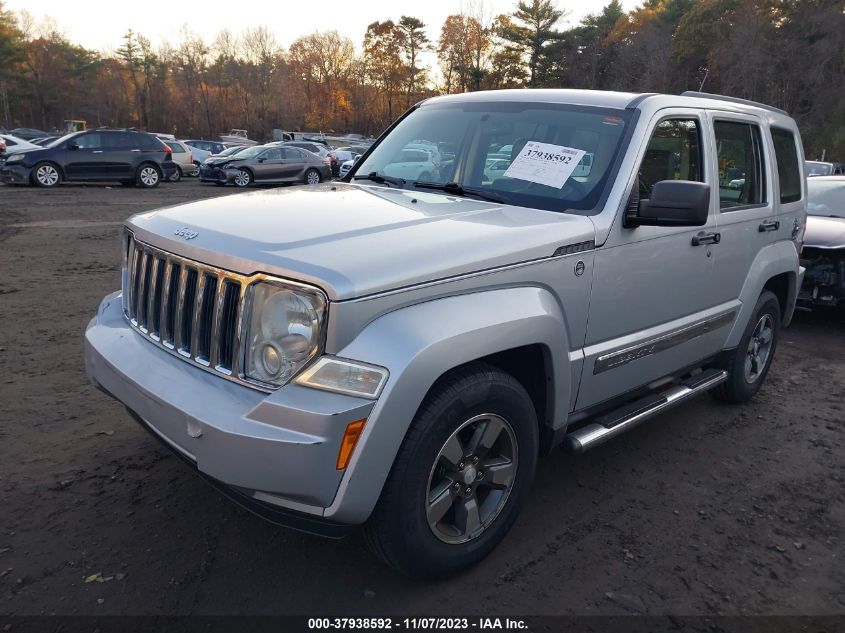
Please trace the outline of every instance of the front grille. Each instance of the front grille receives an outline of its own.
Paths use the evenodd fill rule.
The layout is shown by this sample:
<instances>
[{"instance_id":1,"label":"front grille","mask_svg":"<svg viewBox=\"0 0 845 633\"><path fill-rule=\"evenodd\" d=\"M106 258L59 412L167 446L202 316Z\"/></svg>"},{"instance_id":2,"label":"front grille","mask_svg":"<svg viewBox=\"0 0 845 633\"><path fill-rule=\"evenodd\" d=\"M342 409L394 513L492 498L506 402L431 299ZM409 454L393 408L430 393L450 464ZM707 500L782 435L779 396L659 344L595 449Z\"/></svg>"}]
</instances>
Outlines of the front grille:
<instances>
[{"instance_id":1,"label":"front grille","mask_svg":"<svg viewBox=\"0 0 845 633\"><path fill-rule=\"evenodd\" d=\"M249 282L245 277L168 253L138 241L128 233L124 251L123 310L132 327L160 346L198 365L227 376L239 376L240 326L246 288Z\"/></svg>"}]
</instances>

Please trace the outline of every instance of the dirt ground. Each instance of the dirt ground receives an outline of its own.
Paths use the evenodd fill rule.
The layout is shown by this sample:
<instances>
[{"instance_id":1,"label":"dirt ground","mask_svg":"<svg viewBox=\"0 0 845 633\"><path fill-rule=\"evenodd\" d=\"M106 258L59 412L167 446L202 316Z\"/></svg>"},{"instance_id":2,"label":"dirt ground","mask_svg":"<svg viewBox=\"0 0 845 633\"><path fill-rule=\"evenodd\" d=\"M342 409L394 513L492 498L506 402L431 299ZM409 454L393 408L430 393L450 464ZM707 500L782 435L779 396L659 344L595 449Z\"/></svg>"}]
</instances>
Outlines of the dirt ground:
<instances>
[{"instance_id":1,"label":"dirt ground","mask_svg":"<svg viewBox=\"0 0 845 633\"><path fill-rule=\"evenodd\" d=\"M119 287L119 226L127 215L164 205L234 192L185 180L147 191L124 187L62 186L55 190L0 187L0 615L91 614L433 614L643 614L676 615L845 614L845 321L830 314L802 313L784 334L766 385L753 403L737 407L720 406L705 395L579 458L557 452L541 461L532 494L513 531L490 557L461 577L434 584L419 584L397 577L369 556L359 535L329 542L270 525L224 499L133 422L120 405L91 387L83 371L83 331L103 295Z\"/></svg>"}]
</instances>

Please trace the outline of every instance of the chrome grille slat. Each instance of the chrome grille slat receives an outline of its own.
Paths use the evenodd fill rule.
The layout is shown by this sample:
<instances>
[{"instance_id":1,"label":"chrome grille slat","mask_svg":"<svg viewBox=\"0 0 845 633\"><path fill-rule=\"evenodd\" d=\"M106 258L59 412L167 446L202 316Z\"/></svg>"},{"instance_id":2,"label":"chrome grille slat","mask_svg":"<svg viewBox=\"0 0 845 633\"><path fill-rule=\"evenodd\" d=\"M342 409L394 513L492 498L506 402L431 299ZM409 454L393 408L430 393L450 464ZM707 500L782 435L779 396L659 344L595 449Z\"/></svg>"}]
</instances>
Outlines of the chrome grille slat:
<instances>
[{"instance_id":1,"label":"chrome grille slat","mask_svg":"<svg viewBox=\"0 0 845 633\"><path fill-rule=\"evenodd\" d=\"M187 277L187 269L183 264L179 269L178 284L176 290L176 307L173 325L174 330L173 335L174 343L174 347L177 351L182 349L182 322L184 307L184 300L185 288Z\"/></svg>"},{"instance_id":2,"label":"chrome grille slat","mask_svg":"<svg viewBox=\"0 0 845 633\"><path fill-rule=\"evenodd\" d=\"M219 280L216 291L214 316L211 337L210 356L209 361L210 365L216 369L220 370L219 358L220 348L224 339L228 334L221 331L221 321L223 317L224 307L224 302L229 284L224 280Z\"/></svg>"},{"instance_id":3,"label":"chrome grille slat","mask_svg":"<svg viewBox=\"0 0 845 633\"><path fill-rule=\"evenodd\" d=\"M194 303L192 328L191 332L192 336L190 349L192 358L203 365L208 365L208 361L202 357L200 347L200 342L202 326L202 315L205 302L205 287L208 279L206 275L198 271Z\"/></svg>"},{"instance_id":4,"label":"chrome grille slat","mask_svg":"<svg viewBox=\"0 0 845 633\"><path fill-rule=\"evenodd\" d=\"M154 344L188 362L229 380L269 393L273 388L255 382L242 374L245 319L244 308L251 283L265 280L302 287L313 293L314 287L258 273L243 275L200 263L162 250L139 241L127 230L128 243L124 252L126 271L124 278L124 313L131 326Z\"/></svg>"},{"instance_id":5,"label":"chrome grille slat","mask_svg":"<svg viewBox=\"0 0 845 633\"><path fill-rule=\"evenodd\" d=\"M159 258L150 253L148 263L148 270L150 277L147 283L147 292L145 314L145 323L148 332L152 338L158 339L158 334L155 321L155 312L156 294L159 289L158 282Z\"/></svg>"},{"instance_id":6,"label":"chrome grille slat","mask_svg":"<svg viewBox=\"0 0 845 633\"><path fill-rule=\"evenodd\" d=\"M151 255L145 251L142 253L140 265L140 276L138 285L137 312L137 321L142 332L147 333L147 315L146 311L147 305L147 297L148 291L147 280L149 269L149 263Z\"/></svg>"},{"instance_id":7,"label":"chrome grille slat","mask_svg":"<svg viewBox=\"0 0 845 633\"><path fill-rule=\"evenodd\" d=\"M160 326L159 339L166 347L171 347L172 343L170 343L172 335L171 329L171 322L169 318L171 282L173 263L169 258L164 258L162 264L164 268L161 293L161 309L159 313L159 320Z\"/></svg>"}]
</instances>

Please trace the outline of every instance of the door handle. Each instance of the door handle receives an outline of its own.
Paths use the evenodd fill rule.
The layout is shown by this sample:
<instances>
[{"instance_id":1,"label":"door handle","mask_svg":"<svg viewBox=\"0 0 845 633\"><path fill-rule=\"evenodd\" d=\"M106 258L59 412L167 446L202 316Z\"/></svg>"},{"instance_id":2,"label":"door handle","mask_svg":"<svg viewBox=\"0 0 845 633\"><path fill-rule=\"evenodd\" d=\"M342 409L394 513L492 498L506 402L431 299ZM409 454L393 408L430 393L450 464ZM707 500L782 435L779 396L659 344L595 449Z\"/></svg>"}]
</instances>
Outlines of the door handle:
<instances>
[{"instance_id":1,"label":"door handle","mask_svg":"<svg viewBox=\"0 0 845 633\"><path fill-rule=\"evenodd\" d=\"M93 150L92 153L95 154L100 154L104 152L101 150Z\"/></svg>"},{"instance_id":2,"label":"door handle","mask_svg":"<svg viewBox=\"0 0 845 633\"><path fill-rule=\"evenodd\" d=\"M760 224L758 228L759 232L775 231L779 229L780 223L779 221L765 221Z\"/></svg>"},{"instance_id":3,"label":"door handle","mask_svg":"<svg viewBox=\"0 0 845 633\"><path fill-rule=\"evenodd\" d=\"M719 244L721 237L720 233L716 232L706 232L702 231L693 237L691 242L693 246L697 246L707 244Z\"/></svg>"}]
</instances>

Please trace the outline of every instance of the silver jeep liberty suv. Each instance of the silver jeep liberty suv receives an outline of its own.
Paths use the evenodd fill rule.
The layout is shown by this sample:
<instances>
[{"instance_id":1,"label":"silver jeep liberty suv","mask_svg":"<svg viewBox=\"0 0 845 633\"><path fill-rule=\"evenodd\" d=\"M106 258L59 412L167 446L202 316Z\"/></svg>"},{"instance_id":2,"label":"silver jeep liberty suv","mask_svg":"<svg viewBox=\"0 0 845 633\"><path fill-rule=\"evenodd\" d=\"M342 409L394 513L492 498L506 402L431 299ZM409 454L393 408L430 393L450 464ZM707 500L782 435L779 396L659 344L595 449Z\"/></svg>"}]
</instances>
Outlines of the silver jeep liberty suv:
<instances>
[{"instance_id":1,"label":"silver jeep liberty suv","mask_svg":"<svg viewBox=\"0 0 845 633\"><path fill-rule=\"evenodd\" d=\"M759 390L773 361L780 329L790 323L803 270L798 266L807 206L802 147L797 125L785 112L760 104L707 94L662 95L560 90L515 90L444 96L421 102L396 121L341 182L251 193L160 209L127 219L122 245L123 289L106 297L86 330L86 366L92 382L124 404L135 419L225 494L269 520L336 538L362 525L373 551L399 571L419 577L445 577L476 563L498 544L512 525L531 484L538 456L558 446L583 452L706 390L729 402L747 401Z\"/></svg>"}]
</instances>

